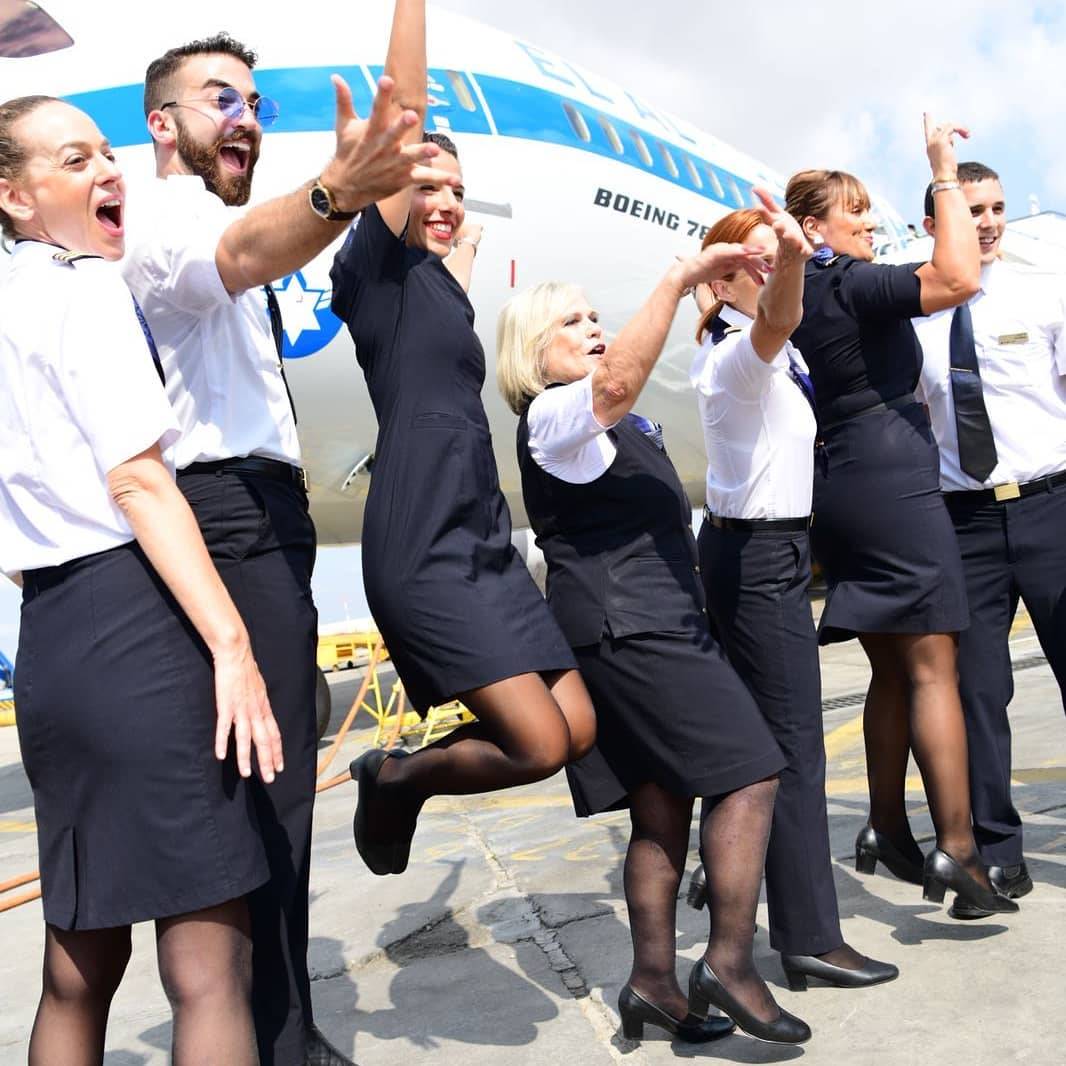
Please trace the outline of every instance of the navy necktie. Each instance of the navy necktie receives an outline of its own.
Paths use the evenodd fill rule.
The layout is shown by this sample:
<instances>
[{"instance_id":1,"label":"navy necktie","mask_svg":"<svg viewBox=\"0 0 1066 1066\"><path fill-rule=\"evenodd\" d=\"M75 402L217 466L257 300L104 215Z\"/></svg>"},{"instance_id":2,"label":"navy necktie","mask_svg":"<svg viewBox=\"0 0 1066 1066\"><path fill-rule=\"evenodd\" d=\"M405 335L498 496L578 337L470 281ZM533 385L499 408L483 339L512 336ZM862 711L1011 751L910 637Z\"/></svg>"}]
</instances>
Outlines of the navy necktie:
<instances>
[{"instance_id":1,"label":"navy necktie","mask_svg":"<svg viewBox=\"0 0 1066 1066\"><path fill-rule=\"evenodd\" d=\"M165 386L166 382L161 360L154 339L141 308L135 297L131 292L134 309L149 349L149 351L161 383Z\"/></svg>"},{"instance_id":2,"label":"navy necktie","mask_svg":"<svg viewBox=\"0 0 1066 1066\"><path fill-rule=\"evenodd\" d=\"M961 469L977 481L984 482L996 466L998 459L994 438L984 400L973 333L972 320L969 305L964 303L955 308L949 334L950 378L957 432L959 457Z\"/></svg>"},{"instance_id":3,"label":"navy necktie","mask_svg":"<svg viewBox=\"0 0 1066 1066\"><path fill-rule=\"evenodd\" d=\"M293 417L294 424L298 423L291 391L288 384L283 362L284 329L280 307L275 292L270 284L266 284L264 288L270 320L271 330L277 351L278 359L278 367L285 387Z\"/></svg>"},{"instance_id":4,"label":"navy necktie","mask_svg":"<svg viewBox=\"0 0 1066 1066\"><path fill-rule=\"evenodd\" d=\"M633 412L628 412L625 418L646 436L661 450L665 449L662 425Z\"/></svg>"}]
</instances>

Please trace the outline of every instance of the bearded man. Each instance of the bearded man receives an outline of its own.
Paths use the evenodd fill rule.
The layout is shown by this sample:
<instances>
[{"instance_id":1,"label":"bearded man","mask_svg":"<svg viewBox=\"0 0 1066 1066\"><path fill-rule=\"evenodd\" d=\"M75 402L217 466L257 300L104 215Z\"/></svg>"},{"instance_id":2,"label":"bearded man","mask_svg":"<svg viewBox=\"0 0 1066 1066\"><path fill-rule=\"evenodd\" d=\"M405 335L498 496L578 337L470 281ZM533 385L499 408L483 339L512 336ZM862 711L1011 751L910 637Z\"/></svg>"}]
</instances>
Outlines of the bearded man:
<instances>
[{"instance_id":1,"label":"bearded man","mask_svg":"<svg viewBox=\"0 0 1066 1066\"><path fill-rule=\"evenodd\" d=\"M253 74L256 54L225 33L172 49L149 65L145 80L144 108L155 151L157 179L131 215L124 272L154 335L182 433L175 455L179 485L192 506L216 565L247 625L282 735L285 770L269 788L257 780L252 791L272 879L248 898L253 945L252 1002L262 1066L343 1066L351 1061L326 1042L313 1024L307 962L310 837L316 762L315 667L317 620L310 583L317 541L309 513L295 414L282 370L280 313L269 283L302 267L339 237L360 209L413 183L455 183L455 177L426 165L439 150L433 145L403 145L403 134L420 120L411 110L389 122L393 82L383 77L368 122L356 118L348 86L336 75L336 150L321 172L293 192L246 210L264 128L278 118L278 104L258 94Z\"/></svg>"}]
</instances>

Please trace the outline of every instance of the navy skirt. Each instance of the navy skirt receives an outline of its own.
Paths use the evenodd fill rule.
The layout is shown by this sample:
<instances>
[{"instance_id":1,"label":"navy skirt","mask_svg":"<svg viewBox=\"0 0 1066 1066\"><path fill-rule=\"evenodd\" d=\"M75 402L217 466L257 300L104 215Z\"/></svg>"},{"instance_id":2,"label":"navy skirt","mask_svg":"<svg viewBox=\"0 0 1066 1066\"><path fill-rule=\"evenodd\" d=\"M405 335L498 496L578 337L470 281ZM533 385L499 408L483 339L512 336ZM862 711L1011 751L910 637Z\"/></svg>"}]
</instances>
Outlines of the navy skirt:
<instances>
[{"instance_id":1,"label":"navy skirt","mask_svg":"<svg viewBox=\"0 0 1066 1066\"><path fill-rule=\"evenodd\" d=\"M940 493L938 452L924 407L915 403L902 408L868 412L833 427L825 433L827 464L816 464L811 547L827 582L827 595L818 633L821 645L850 639L861 633L957 633L969 625L969 616L960 553L953 526Z\"/></svg>"},{"instance_id":2,"label":"navy skirt","mask_svg":"<svg viewBox=\"0 0 1066 1066\"><path fill-rule=\"evenodd\" d=\"M25 573L15 695L21 755L34 795L45 921L65 930L100 929L197 911L246 894L270 877L249 788L238 772L232 752L222 763L213 756L216 713L212 664L207 650L135 542L59 566Z\"/></svg>"},{"instance_id":3,"label":"navy skirt","mask_svg":"<svg viewBox=\"0 0 1066 1066\"><path fill-rule=\"evenodd\" d=\"M615 640L607 635L599 644L574 648L579 667L597 712L597 739L591 752L565 769L578 817L629 806L628 794L637 786L651 781L675 796L715 797L772 776L787 764L752 696L704 623L686 632L649 633Z\"/></svg>"}]
</instances>

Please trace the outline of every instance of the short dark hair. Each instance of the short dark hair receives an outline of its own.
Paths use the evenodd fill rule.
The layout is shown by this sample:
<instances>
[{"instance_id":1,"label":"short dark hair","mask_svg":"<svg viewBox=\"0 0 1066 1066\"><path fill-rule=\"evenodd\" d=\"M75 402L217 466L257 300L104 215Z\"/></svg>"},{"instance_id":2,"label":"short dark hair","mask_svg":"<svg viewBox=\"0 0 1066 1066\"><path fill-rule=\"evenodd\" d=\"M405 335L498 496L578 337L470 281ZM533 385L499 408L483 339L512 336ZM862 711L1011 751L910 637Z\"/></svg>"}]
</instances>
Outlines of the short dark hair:
<instances>
[{"instance_id":1,"label":"short dark hair","mask_svg":"<svg viewBox=\"0 0 1066 1066\"><path fill-rule=\"evenodd\" d=\"M999 174L984 164L974 161L967 161L958 164L958 180L962 185L980 182L986 180L1000 181ZM925 217L935 218L935 210L934 195L932 191L932 182L927 187L924 199L924 207Z\"/></svg>"},{"instance_id":2,"label":"short dark hair","mask_svg":"<svg viewBox=\"0 0 1066 1066\"><path fill-rule=\"evenodd\" d=\"M224 54L237 58L252 70L256 66L258 55L224 31L210 37L193 41L171 49L150 63L145 74L144 97L144 108L145 116L165 103L171 92L170 81L187 58L199 55Z\"/></svg>"},{"instance_id":3,"label":"short dark hair","mask_svg":"<svg viewBox=\"0 0 1066 1066\"><path fill-rule=\"evenodd\" d=\"M13 126L21 119L46 103L60 102L57 98L45 95L28 95L9 100L0 105L0 177L13 181L20 176L26 163L27 155L25 144L12 133ZM17 235L14 222L5 212L0 211L0 232L5 238L14 239Z\"/></svg>"},{"instance_id":4,"label":"short dark hair","mask_svg":"<svg viewBox=\"0 0 1066 1066\"><path fill-rule=\"evenodd\" d=\"M423 142L437 145L441 150L450 154L458 161L459 157L455 143L447 135L437 132L425 132L423 136Z\"/></svg>"}]
</instances>

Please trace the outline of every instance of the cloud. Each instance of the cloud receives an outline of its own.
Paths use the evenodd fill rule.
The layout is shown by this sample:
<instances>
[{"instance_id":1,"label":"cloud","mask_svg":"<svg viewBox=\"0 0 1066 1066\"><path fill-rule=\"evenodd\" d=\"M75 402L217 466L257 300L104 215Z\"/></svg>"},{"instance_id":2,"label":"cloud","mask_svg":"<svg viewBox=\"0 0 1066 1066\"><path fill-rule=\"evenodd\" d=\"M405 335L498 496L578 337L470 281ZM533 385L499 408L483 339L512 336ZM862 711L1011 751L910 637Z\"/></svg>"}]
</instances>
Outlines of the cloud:
<instances>
[{"instance_id":1,"label":"cloud","mask_svg":"<svg viewBox=\"0 0 1066 1066\"><path fill-rule=\"evenodd\" d=\"M1066 200L1066 144L1058 131L1066 106L1066 13L1059 5L995 0L898 0L877 4L840 0L739 4L687 2L623 5L614 0L542 0L537 4L500 5L489 0L443 0L441 5L509 32L635 89L642 97L762 159L784 173L811 166L836 166L854 170L894 201L906 217L916 217L927 175L921 121L922 110L972 128L975 137L960 149L962 158L980 158L1002 172L1015 213L1024 213L1026 195L1034 191L1051 206Z\"/></svg>"}]
</instances>

